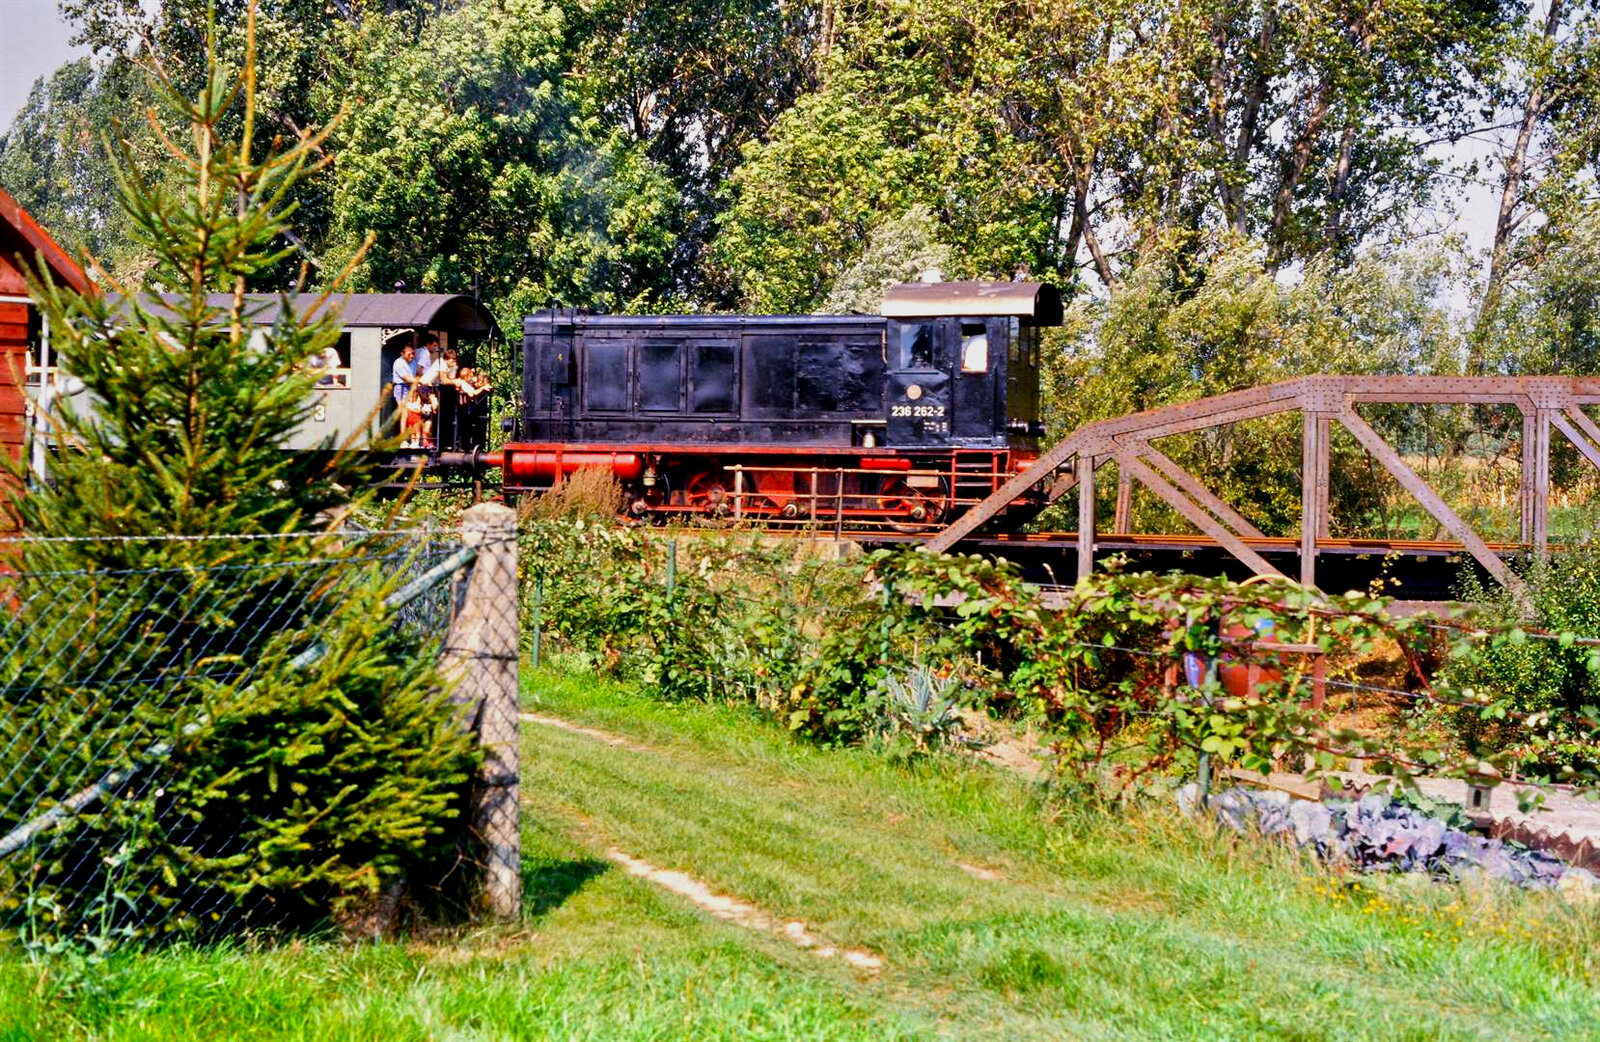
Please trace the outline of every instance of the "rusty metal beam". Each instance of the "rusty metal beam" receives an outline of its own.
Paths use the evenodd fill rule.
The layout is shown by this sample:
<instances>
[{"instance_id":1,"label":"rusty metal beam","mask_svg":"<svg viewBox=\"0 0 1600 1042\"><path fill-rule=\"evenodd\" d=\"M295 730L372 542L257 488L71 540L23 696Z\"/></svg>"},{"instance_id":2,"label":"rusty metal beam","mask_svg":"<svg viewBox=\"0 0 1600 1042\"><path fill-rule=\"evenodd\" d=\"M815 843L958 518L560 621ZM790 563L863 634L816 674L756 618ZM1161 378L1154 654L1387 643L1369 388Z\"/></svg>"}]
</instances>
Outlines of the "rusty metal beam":
<instances>
[{"instance_id":1,"label":"rusty metal beam","mask_svg":"<svg viewBox=\"0 0 1600 1042\"><path fill-rule=\"evenodd\" d=\"M1263 538L1264 534L1224 501L1209 490L1198 480L1165 455L1147 444L1140 444L1137 448L1137 453L1170 480L1175 482L1197 501L1240 535Z\"/></svg>"},{"instance_id":2,"label":"rusty metal beam","mask_svg":"<svg viewBox=\"0 0 1600 1042\"><path fill-rule=\"evenodd\" d=\"M1146 442L1162 438L1297 410L1300 395L1296 380L1285 383L1163 407L1089 425L1080 430L1085 446L1097 451L1112 452L1117 442L1130 436Z\"/></svg>"},{"instance_id":3,"label":"rusty metal beam","mask_svg":"<svg viewBox=\"0 0 1600 1042\"><path fill-rule=\"evenodd\" d=\"M1028 469L1014 476L982 502L971 508L924 546L934 552L946 551L1024 494L1053 475L1067 460L1086 455L1106 456L1119 453L1127 441L1141 442L1296 410L1324 414L1314 448L1325 461L1330 440L1326 417L1359 402L1389 402L1405 404L1502 404L1564 410L1571 424L1599 444L1600 430L1579 408L1584 404L1600 404L1600 377L1310 376L1158 408L1085 425L1049 449ZM1330 537L1328 501L1325 487L1312 515L1313 537L1302 550L1314 554L1316 541ZM1062 474L1049 491L1046 501L1054 501L1076 484L1076 475ZM1537 509L1529 509L1527 537L1535 536ZM1326 474L1325 462L1307 460L1302 463L1316 473ZM1537 484L1530 469L1529 508Z\"/></svg>"},{"instance_id":4,"label":"rusty metal beam","mask_svg":"<svg viewBox=\"0 0 1600 1042\"><path fill-rule=\"evenodd\" d=\"M1315 586L1315 565L1317 542L1327 505L1327 455L1325 448L1327 433L1326 421L1321 413L1308 410L1302 413L1302 514L1300 529L1301 583L1307 586Z\"/></svg>"},{"instance_id":5,"label":"rusty metal beam","mask_svg":"<svg viewBox=\"0 0 1600 1042\"><path fill-rule=\"evenodd\" d=\"M1316 519L1316 531L1318 540L1331 538L1330 451L1331 437L1331 425L1330 414L1323 413L1318 416L1318 431L1317 456L1315 464L1319 485L1319 507Z\"/></svg>"},{"instance_id":6,"label":"rusty metal beam","mask_svg":"<svg viewBox=\"0 0 1600 1042\"><path fill-rule=\"evenodd\" d=\"M1534 419L1534 463L1532 504L1533 508L1533 543L1541 560L1548 556L1549 515L1548 505L1550 478L1550 409L1541 408L1536 411Z\"/></svg>"},{"instance_id":7,"label":"rusty metal beam","mask_svg":"<svg viewBox=\"0 0 1600 1042\"><path fill-rule=\"evenodd\" d=\"M1520 598L1526 598L1526 589L1523 583L1456 512L1355 412L1350 406L1339 417L1340 421L1373 456L1459 541L1488 572Z\"/></svg>"},{"instance_id":8,"label":"rusty metal beam","mask_svg":"<svg viewBox=\"0 0 1600 1042\"><path fill-rule=\"evenodd\" d=\"M1075 468L1060 474L1048 490L1046 496L1046 504L1054 503L1077 485L1078 477Z\"/></svg>"},{"instance_id":9,"label":"rusty metal beam","mask_svg":"<svg viewBox=\"0 0 1600 1042\"><path fill-rule=\"evenodd\" d=\"M1096 461L1092 455L1080 456L1076 470L1079 475L1079 505L1077 563L1077 578L1082 581L1092 575L1094 567L1095 537L1095 484L1094 480Z\"/></svg>"},{"instance_id":10,"label":"rusty metal beam","mask_svg":"<svg viewBox=\"0 0 1600 1042\"><path fill-rule=\"evenodd\" d=\"M1593 466L1600 468L1600 450L1595 443L1600 441L1600 437L1586 437L1560 413L1552 413L1549 418L1550 422Z\"/></svg>"},{"instance_id":11,"label":"rusty metal beam","mask_svg":"<svg viewBox=\"0 0 1600 1042\"><path fill-rule=\"evenodd\" d=\"M1525 403L1521 408L1522 417L1521 462L1519 477L1519 513L1520 541L1525 544L1531 543L1533 536L1533 520L1535 509L1533 500L1534 490L1533 474L1535 469L1535 430L1534 409Z\"/></svg>"},{"instance_id":12,"label":"rusty metal beam","mask_svg":"<svg viewBox=\"0 0 1600 1042\"><path fill-rule=\"evenodd\" d=\"M1112 531L1117 534L1129 534L1132 529L1131 514L1132 480L1126 469L1118 465L1118 484L1113 525Z\"/></svg>"},{"instance_id":13,"label":"rusty metal beam","mask_svg":"<svg viewBox=\"0 0 1600 1042\"><path fill-rule=\"evenodd\" d=\"M1568 404L1565 409L1566 416L1570 418L1573 425L1595 443L1600 443L1600 427L1576 404Z\"/></svg>"},{"instance_id":14,"label":"rusty metal beam","mask_svg":"<svg viewBox=\"0 0 1600 1042\"><path fill-rule=\"evenodd\" d=\"M924 550L942 554L1058 469L1066 460L1078 454L1082 439L1080 430L1053 446L1037 459L1030 467L1014 476L988 497L965 512L941 533L924 544Z\"/></svg>"},{"instance_id":15,"label":"rusty metal beam","mask_svg":"<svg viewBox=\"0 0 1600 1042\"><path fill-rule=\"evenodd\" d=\"M1194 525L1258 574L1282 575L1279 571L1209 514L1164 479L1141 460L1130 449L1116 457L1119 466L1127 468L1130 474L1175 509Z\"/></svg>"}]
</instances>

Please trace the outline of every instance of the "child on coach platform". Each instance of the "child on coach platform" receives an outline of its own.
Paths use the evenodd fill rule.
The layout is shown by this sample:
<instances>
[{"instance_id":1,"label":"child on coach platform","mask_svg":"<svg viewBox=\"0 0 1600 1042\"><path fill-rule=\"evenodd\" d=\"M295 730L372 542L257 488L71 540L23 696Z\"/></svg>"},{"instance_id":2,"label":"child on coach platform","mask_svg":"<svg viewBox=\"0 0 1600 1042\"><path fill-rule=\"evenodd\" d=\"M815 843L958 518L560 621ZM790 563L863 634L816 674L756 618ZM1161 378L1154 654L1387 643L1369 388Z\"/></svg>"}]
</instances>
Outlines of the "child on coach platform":
<instances>
[{"instance_id":1,"label":"child on coach platform","mask_svg":"<svg viewBox=\"0 0 1600 1042\"><path fill-rule=\"evenodd\" d=\"M425 400L415 386L406 392L402 405L402 416L403 448L424 448L429 446L432 430L432 403Z\"/></svg>"}]
</instances>

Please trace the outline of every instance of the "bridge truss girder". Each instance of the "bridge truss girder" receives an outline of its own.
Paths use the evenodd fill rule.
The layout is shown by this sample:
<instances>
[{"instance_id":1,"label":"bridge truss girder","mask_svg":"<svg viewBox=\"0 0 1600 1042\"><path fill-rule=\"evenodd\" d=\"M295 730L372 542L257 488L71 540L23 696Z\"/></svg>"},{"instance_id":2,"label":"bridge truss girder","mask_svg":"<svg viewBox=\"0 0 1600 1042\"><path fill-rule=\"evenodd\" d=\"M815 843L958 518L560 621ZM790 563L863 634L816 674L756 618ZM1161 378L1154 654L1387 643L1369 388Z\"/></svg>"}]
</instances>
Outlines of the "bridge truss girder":
<instances>
[{"instance_id":1,"label":"bridge truss girder","mask_svg":"<svg viewBox=\"0 0 1600 1042\"><path fill-rule=\"evenodd\" d=\"M1302 414L1300 582L1314 586L1318 541L1330 538L1329 443L1334 423L1342 427L1495 578L1521 596L1523 584L1483 539L1355 410L1359 404L1455 405L1510 405L1520 410L1523 424L1520 494L1521 541L1543 557L1548 548L1551 428L1565 437L1590 464L1600 469L1600 427L1582 409L1600 402L1600 378L1548 376L1532 377L1384 376L1335 375L1303 377L1087 424L1050 448L1033 463L927 543L929 551L947 551L1020 496L1049 479L1048 500L1052 502L1079 485L1078 577L1092 573L1096 531L1094 485L1096 468L1109 460L1118 464L1117 528L1127 526L1132 484L1135 480L1258 574L1282 574L1244 541L1262 534L1226 502L1150 444L1161 438L1296 411Z\"/></svg>"}]
</instances>

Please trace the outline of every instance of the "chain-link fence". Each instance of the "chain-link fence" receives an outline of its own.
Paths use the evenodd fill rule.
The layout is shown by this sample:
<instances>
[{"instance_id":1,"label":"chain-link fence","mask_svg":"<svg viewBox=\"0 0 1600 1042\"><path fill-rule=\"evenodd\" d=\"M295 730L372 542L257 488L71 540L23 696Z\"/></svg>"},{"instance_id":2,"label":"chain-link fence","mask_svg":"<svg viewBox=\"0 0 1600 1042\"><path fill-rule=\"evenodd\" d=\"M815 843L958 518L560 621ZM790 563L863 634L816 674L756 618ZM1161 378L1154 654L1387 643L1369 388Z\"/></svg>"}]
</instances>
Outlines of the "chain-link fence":
<instances>
[{"instance_id":1,"label":"chain-link fence","mask_svg":"<svg viewBox=\"0 0 1600 1042\"><path fill-rule=\"evenodd\" d=\"M460 870L477 743L464 726L482 721L482 708L463 713L476 688L477 638L452 628L472 607L466 595L484 540L445 532L349 532L254 540L19 540L0 545L9 569L0 576L0 930L27 942L212 935L342 916L384 919L416 875ZM515 627L515 589L504 592Z\"/></svg>"}]
</instances>

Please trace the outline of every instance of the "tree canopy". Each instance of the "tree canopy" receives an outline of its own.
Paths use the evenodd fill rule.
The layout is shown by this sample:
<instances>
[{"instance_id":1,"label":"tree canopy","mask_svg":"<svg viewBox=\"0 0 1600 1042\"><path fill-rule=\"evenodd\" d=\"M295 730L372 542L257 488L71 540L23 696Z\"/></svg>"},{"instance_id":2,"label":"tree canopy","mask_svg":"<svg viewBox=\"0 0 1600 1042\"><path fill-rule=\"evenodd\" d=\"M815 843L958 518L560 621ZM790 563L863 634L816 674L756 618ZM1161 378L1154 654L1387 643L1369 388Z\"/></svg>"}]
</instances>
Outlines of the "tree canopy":
<instances>
[{"instance_id":1,"label":"tree canopy","mask_svg":"<svg viewBox=\"0 0 1600 1042\"><path fill-rule=\"evenodd\" d=\"M1076 299L1106 360L1122 348L1098 339L1128 293L1180 307L1214 278L1238 289L1238 263L1284 288L1305 277L1359 277L1377 298L1410 292L1414 272L1447 254L1454 274L1429 301L1437 366L1485 369L1585 367L1600 148L1600 23L1593 0L1308 0L1050 0L1021 6L992 0L800 0L686 0L259 0L260 116L252 132L260 150L346 115L323 149L330 163L295 187L282 260L253 274L251 289L283 289L309 261L312 281L330 279L370 231L376 243L353 275L358 288L477 291L505 318L548 303L623 311L859 308L871 284L905 268L939 267L947 277L1049 278ZM42 79L0 143L0 180L71 246L92 251L112 272L140 272L151 263L116 210L101 142L154 151L139 65L155 65L180 90L202 81L206 10L214 9L223 61L240 61L245 0L60 0L93 55ZM1293 362L1317 369L1345 363L1331 350ZM1486 229L1473 254L1457 234L1462 226Z\"/></svg>"}]
</instances>

